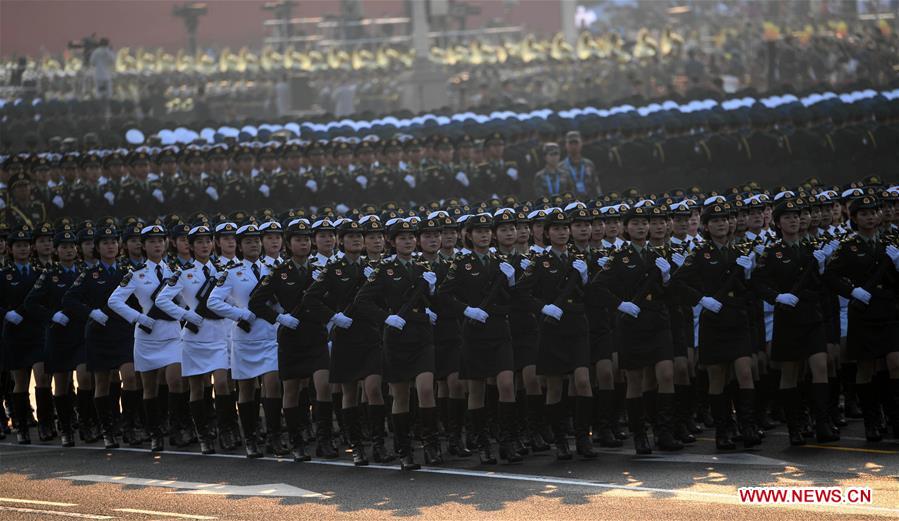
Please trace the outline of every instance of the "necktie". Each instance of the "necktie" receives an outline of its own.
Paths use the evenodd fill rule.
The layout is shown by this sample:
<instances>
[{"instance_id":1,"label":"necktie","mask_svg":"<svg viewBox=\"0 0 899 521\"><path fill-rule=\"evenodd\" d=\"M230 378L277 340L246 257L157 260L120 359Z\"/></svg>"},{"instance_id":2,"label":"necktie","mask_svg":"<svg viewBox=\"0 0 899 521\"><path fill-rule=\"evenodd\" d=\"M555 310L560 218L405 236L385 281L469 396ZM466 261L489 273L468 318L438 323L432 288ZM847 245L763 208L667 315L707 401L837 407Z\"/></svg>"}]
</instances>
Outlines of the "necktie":
<instances>
[{"instance_id":1,"label":"necktie","mask_svg":"<svg viewBox=\"0 0 899 521\"><path fill-rule=\"evenodd\" d=\"M567 265L568 263L568 257L567 253L563 253L560 257L561 261L563 265Z\"/></svg>"},{"instance_id":2,"label":"necktie","mask_svg":"<svg viewBox=\"0 0 899 521\"><path fill-rule=\"evenodd\" d=\"M21 269L21 274L22 278L27 278L28 274L28 266L23 266Z\"/></svg>"},{"instance_id":3,"label":"necktie","mask_svg":"<svg viewBox=\"0 0 899 521\"><path fill-rule=\"evenodd\" d=\"M251 269L253 274L256 279L256 281L259 281L260 277L260 270L258 265L254 263Z\"/></svg>"},{"instance_id":4,"label":"necktie","mask_svg":"<svg viewBox=\"0 0 899 521\"><path fill-rule=\"evenodd\" d=\"M161 283L163 279L162 274L162 270L161 265L157 265L155 269L155 273L157 280L157 281Z\"/></svg>"},{"instance_id":5,"label":"necktie","mask_svg":"<svg viewBox=\"0 0 899 521\"><path fill-rule=\"evenodd\" d=\"M208 266L203 266L203 269L202 269L204 276L204 282L208 280L210 276L210 272Z\"/></svg>"}]
</instances>

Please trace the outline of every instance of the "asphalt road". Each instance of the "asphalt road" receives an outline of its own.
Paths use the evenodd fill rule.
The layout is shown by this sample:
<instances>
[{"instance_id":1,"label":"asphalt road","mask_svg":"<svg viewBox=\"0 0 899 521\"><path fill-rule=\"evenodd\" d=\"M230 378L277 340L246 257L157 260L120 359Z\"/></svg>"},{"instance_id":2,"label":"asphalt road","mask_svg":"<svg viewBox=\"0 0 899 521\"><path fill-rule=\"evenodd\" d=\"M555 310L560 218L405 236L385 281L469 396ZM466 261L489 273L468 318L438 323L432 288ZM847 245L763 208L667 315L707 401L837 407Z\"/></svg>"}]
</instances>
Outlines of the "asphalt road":
<instances>
[{"instance_id":1,"label":"asphalt road","mask_svg":"<svg viewBox=\"0 0 899 521\"><path fill-rule=\"evenodd\" d=\"M826 446L789 447L782 427L769 433L761 449L716 455L710 430L684 452L637 457L628 442L623 449L605 450L596 461L557 462L551 454L528 457L522 465L479 466L475 457L413 472L400 472L396 466L353 467L349 459L300 463L269 458L250 461L239 454L204 456L188 451L153 454L141 449L106 450L95 445L64 449L52 444L16 445L8 439L0 444L0 520L67 519L366 519L392 516L446 519L735 519L879 519L899 516L899 440L872 444L863 441L861 425L857 420L844 429L842 442ZM872 490L872 504L748 506L740 503L737 488L748 486L866 486Z\"/></svg>"}]
</instances>

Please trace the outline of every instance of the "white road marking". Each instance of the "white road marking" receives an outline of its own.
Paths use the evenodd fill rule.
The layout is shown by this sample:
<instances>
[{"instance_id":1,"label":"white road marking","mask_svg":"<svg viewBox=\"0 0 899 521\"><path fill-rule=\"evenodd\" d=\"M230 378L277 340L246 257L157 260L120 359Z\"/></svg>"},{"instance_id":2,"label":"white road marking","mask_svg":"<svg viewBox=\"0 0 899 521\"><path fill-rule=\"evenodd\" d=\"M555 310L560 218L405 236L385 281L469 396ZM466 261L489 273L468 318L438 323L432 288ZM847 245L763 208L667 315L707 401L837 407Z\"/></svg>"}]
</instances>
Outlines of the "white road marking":
<instances>
[{"instance_id":1,"label":"white road marking","mask_svg":"<svg viewBox=\"0 0 899 521\"><path fill-rule=\"evenodd\" d=\"M186 519L205 520L214 520L218 517L197 515L193 514L187 514L167 512L137 509L114 509L114 511L119 512L153 515L158 515L168 517L173 517Z\"/></svg>"},{"instance_id":2,"label":"white road marking","mask_svg":"<svg viewBox=\"0 0 899 521\"><path fill-rule=\"evenodd\" d=\"M68 517L101 520L115 519L114 517L94 514L88 514L73 512L67 512L16 507L6 506L0 506L0 511L9 511L27 513Z\"/></svg>"},{"instance_id":3,"label":"white road marking","mask_svg":"<svg viewBox=\"0 0 899 521\"><path fill-rule=\"evenodd\" d=\"M34 500L14 498L8 498L0 497L0 502L13 503L31 504L36 505L53 506L64 507L71 507L76 506L78 504L57 502Z\"/></svg>"},{"instance_id":4,"label":"white road marking","mask_svg":"<svg viewBox=\"0 0 899 521\"><path fill-rule=\"evenodd\" d=\"M762 456L746 453L720 454L664 453L653 453L652 455L642 456L634 458L634 461L641 461L685 463L722 464L748 465L765 466L774 466L781 467L793 464L792 463Z\"/></svg>"},{"instance_id":5,"label":"white road marking","mask_svg":"<svg viewBox=\"0 0 899 521\"><path fill-rule=\"evenodd\" d=\"M59 478L69 480L128 485L168 488L184 490L180 493L211 495L260 496L283 497L320 498L326 497L321 494L282 483L241 486L216 483L207 483L165 480L120 476L94 475L78 475Z\"/></svg>"}]
</instances>

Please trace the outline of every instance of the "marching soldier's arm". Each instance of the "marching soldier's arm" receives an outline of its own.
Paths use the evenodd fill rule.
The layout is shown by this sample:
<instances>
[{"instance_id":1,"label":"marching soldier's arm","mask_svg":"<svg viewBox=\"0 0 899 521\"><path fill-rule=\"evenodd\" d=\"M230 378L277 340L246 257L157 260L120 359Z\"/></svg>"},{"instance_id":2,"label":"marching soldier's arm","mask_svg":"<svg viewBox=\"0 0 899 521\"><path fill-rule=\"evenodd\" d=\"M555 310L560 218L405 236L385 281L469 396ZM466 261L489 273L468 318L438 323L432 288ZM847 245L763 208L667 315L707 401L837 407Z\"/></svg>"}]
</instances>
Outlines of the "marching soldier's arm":
<instances>
[{"instance_id":1,"label":"marching soldier's arm","mask_svg":"<svg viewBox=\"0 0 899 521\"><path fill-rule=\"evenodd\" d=\"M544 300L540 286L540 275L537 258L535 259L520 278L512 289L512 298L519 301L524 308L538 315L545 305L552 303Z\"/></svg>"},{"instance_id":2,"label":"marching soldier's arm","mask_svg":"<svg viewBox=\"0 0 899 521\"><path fill-rule=\"evenodd\" d=\"M273 307L269 306L268 303L276 301L275 286L273 282L274 279L270 273L264 277L259 285L253 292L248 303L248 307L251 312L258 317L263 319L272 324L276 323L278 314Z\"/></svg>"},{"instance_id":3,"label":"marching soldier's arm","mask_svg":"<svg viewBox=\"0 0 899 521\"><path fill-rule=\"evenodd\" d=\"M772 269L767 260L770 249L766 249L764 253L758 257L757 266L750 282L755 293L761 298L769 303L774 302L779 292L776 288L776 281L773 276Z\"/></svg>"},{"instance_id":4,"label":"marching soldier's arm","mask_svg":"<svg viewBox=\"0 0 899 521\"><path fill-rule=\"evenodd\" d=\"M603 303L604 306L612 310L617 309L620 304L629 298L620 296L611 288L615 287L616 277L616 269L619 265L616 258L614 256L601 272L600 272L589 282L588 289L588 293L593 294L598 301Z\"/></svg>"},{"instance_id":5,"label":"marching soldier's arm","mask_svg":"<svg viewBox=\"0 0 899 521\"><path fill-rule=\"evenodd\" d=\"M826 283L830 288L841 296L847 299L851 299L851 294L854 287L848 275L849 263L850 256L845 254L844 248L846 243L841 243L838 249L833 254L825 269L824 275L824 279Z\"/></svg>"},{"instance_id":6,"label":"marching soldier's arm","mask_svg":"<svg viewBox=\"0 0 899 521\"><path fill-rule=\"evenodd\" d=\"M328 323L337 311L328 306L326 302L327 296L329 292L330 269L326 266L321 268L321 272L318 277L306 291L302 299L302 307L305 308L307 316L313 321L323 325Z\"/></svg>"},{"instance_id":7,"label":"marching soldier's arm","mask_svg":"<svg viewBox=\"0 0 899 521\"><path fill-rule=\"evenodd\" d=\"M127 304L127 300L134 294L135 288L135 283L132 276L122 280L125 285L119 284L108 299L109 308L128 322L132 324L136 322L142 313Z\"/></svg>"},{"instance_id":8,"label":"marching soldier's arm","mask_svg":"<svg viewBox=\"0 0 899 521\"><path fill-rule=\"evenodd\" d=\"M458 276L459 271L457 262L453 262L448 270L447 275L437 288L434 297L440 310L433 309L439 315L445 314L461 319L464 315L465 308L470 305L461 301L459 298L461 288L460 284L461 280Z\"/></svg>"},{"instance_id":9,"label":"marching soldier's arm","mask_svg":"<svg viewBox=\"0 0 899 521\"><path fill-rule=\"evenodd\" d=\"M23 309L33 318L43 321L48 321L55 311L49 309L46 305L49 288L48 280L49 278L49 271L44 271L26 296L23 305Z\"/></svg>"},{"instance_id":10,"label":"marching soldier's arm","mask_svg":"<svg viewBox=\"0 0 899 521\"><path fill-rule=\"evenodd\" d=\"M216 286L210 293L207 303L207 307L216 314L234 321L238 321L244 318L244 314L241 309L226 301L231 296L232 288L231 277L225 274L225 279L216 284Z\"/></svg>"},{"instance_id":11,"label":"marching soldier's arm","mask_svg":"<svg viewBox=\"0 0 899 521\"><path fill-rule=\"evenodd\" d=\"M387 292L387 285L388 275L379 268L376 268L365 283L359 290L354 301L356 305L357 315L368 319L377 324L383 323L390 314L388 310L384 296Z\"/></svg>"},{"instance_id":12,"label":"marching soldier's arm","mask_svg":"<svg viewBox=\"0 0 899 521\"><path fill-rule=\"evenodd\" d=\"M66 291L62 298L62 304L63 312L68 316L79 320L86 321L89 314L92 310L86 303L85 288L84 282L86 279L87 271L83 271L79 276Z\"/></svg>"},{"instance_id":13,"label":"marching soldier's arm","mask_svg":"<svg viewBox=\"0 0 899 521\"><path fill-rule=\"evenodd\" d=\"M702 275L696 262L693 254L687 256L683 265L673 273L669 282L669 287L683 296L683 300L687 305L692 307L697 304L704 295L702 292Z\"/></svg>"},{"instance_id":14,"label":"marching soldier's arm","mask_svg":"<svg viewBox=\"0 0 899 521\"><path fill-rule=\"evenodd\" d=\"M183 289L182 277L172 277L169 282L165 284L158 294L154 303L160 310L176 320L180 321L187 310L183 307L175 303L174 301Z\"/></svg>"}]
</instances>

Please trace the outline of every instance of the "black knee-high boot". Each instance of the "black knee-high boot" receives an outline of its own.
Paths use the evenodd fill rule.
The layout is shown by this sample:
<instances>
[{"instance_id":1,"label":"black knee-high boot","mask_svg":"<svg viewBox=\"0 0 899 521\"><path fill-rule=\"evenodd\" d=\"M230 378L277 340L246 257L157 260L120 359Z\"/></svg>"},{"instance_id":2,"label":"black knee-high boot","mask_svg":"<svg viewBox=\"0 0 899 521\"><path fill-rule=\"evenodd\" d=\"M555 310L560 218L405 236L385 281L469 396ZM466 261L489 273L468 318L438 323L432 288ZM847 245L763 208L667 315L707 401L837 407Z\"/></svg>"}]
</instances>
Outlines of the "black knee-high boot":
<instances>
[{"instance_id":1,"label":"black knee-high boot","mask_svg":"<svg viewBox=\"0 0 899 521\"><path fill-rule=\"evenodd\" d=\"M498 415L499 455L501 459L508 463L514 463L522 461L522 457L517 450L513 442L514 438L515 418L517 406L515 402L498 402Z\"/></svg>"},{"instance_id":2,"label":"black knee-high boot","mask_svg":"<svg viewBox=\"0 0 899 521\"><path fill-rule=\"evenodd\" d=\"M660 450L667 451L675 451L683 449L683 443L674 436L674 425L676 421L675 404L675 393L659 393L656 395L657 405L657 420L653 427L655 435L658 441L657 445Z\"/></svg>"},{"instance_id":3,"label":"black knee-high boot","mask_svg":"<svg viewBox=\"0 0 899 521\"><path fill-rule=\"evenodd\" d=\"M421 466L415 462L412 446L410 421L410 417L409 413L393 413L393 417L395 441L397 452L400 456L401 460L401 470L418 470Z\"/></svg>"},{"instance_id":4,"label":"black knee-high boot","mask_svg":"<svg viewBox=\"0 0 899 521\"><path fill-rule=\"evenodd\" d=\"M169 443L176 447L185 447L191 444L195 440L194 431L190 417L189 400L189 394L185 392L176 393L169 391L167 399L168 403L169 433Z\"/></svg>"},{"instance_id":5,"label":"black knee-high boot","mask_svg":"<svg viewBox=\"0 0 899 521\"><path fill-rule=\"evenodd\" d=\"M579 396L574 398L575 402L575 414L574 421L576 448L577 454L583 458L590 459L597 457L598 453L593 448L592 441L589 432L590 421L593 416L593 397Z\"/></svg>"},{"instance_id":6,"label":"black knee-high boot","mask_svg":"<svg viewBox=\"0 0 899 521\"><path fill-rule=\"evenodd\" d=\"M264 455L258 448L257 443L256 432L259 421L259 403L254 399L253 401L238 403L239 419L243 430L243 434L247 458L260 458Z\"/></svg>"},{"instance_id":7,"label":"black knee-high boot","mask_svg":"<svg viewBox=\"0 0 899 521\"><path fill-rule=\"evenodd\" d=\"M736 446L731 437L731 408L730 399L727 394L720 394L716 395L710 394L708 396L712 415L714 419L716 448L719 450L734 450Z\"/></svg>"},{"instance_id":8,"label":"black knee-high boot","mask_svg":"<svg viewBox=\"0 0 899 521\"><path fill-rule=\"evenodd\" d=\"M534 452L545 452L550 449L549 442L544 436L545 428L549 423L546 414L545 397L540 393L535 395L526 395L527 405L527 429L531 450Z\"/></svg>"},{"instance_id":9,"label":"black knee-high boot","mask_svg":"<svg viewBox=\"0 0 899 521\"><path fill-rule=\"evenodd\" d=\"M802 425L800 399L799 391L795 388L789 388L779 390L780 399L783 409L788 430L790 446L801 446L806 444L805 439L802 435Z\"/></svg>"},{"instance_id":10,"label":"black knee-high boot","mask_svg":"<svg viewBox=\"0 0 899 521\"><path fill-rule=\"evenodd\" d=\"M29 393L26 392L22 393L13 392L10 394L11 400L12 412L11 416L13 422L13 426L16 430L17 436L17 442L20 444L31 444L29 420L30 420L30 412Z\"/></svg>"},{"instance_id":11,"label":"black knee-high boot","mask_svg":"<svg viewBox=\"0 0 899 521\"><path fill-rule=\"evenodd\" d=\"M332 403L327 396L325 401L316 401L314 410L316 421L316 456L327 459L334 459L339 456L332 444Z\"/></svg>"},{"instance_id":12,"label":"black knee-high boot","mask_svg":"<svg viewBox=\"0 0 899 521\"><path fill-rule=\"evenodd\" d=\"M284 417L291 446L291 453L295 462L309 461L312 458L306 453L305 444L305 439L302 433L302 422L301 418L302 414L300 407L283 408Z\"/></svg>"},{"instance_id":13,"label":"black knee-high boot","mask_svg":"<svg viewBox=\"0 0 899 521\"><path fill-rule=\"evenodd\" d=\"M266 398L261 399L265 416L265 420L267 433L266 440L266 448L273 456L280 457L287 456L290 452L284 445L281 438L282 431L281 424L281 408L282 402L281 398Z\"/></svg>"},{"instance_id":14,"label":"black knee-high boot","mask_svg":"<svg viewBox=\"0 0 899 521\"><path fill-rule=\"evenodd\" d=\"M151 451L160 451L164 450L164 434L162 429L160 413L160 407L158 403L161 399L158 396L154 398L143 398L143 405L146 421L146 428L150 439Z\"/></svg>"},{"instance_id":15,"label":"black knee-high boot","mask_svg":"<svg viewBox=\"0 0 899 521\"><path fill-rule=\"evenodd\" d=\"M443 455L438 434L437 407L420 407L419 414L421 423L424 458L426 465L438 465L443 463Z\"/></svg>"},{"instance_id":16,"label":"black knee-high boot","mask_svg":"<svg viewBox=\"0 0 899 521\"><path fill-rule=\"evenodd\" d=\"M854 361L841 364L840 376L842 383L842 387L844 399L844 413L847 418L855 419L859 419L863 418L863 413L859 406L859 399L856 382L857 372L857 365Z\"/></svg>"},{"instance_id":17,"label":"black knee-high boot","mask_svg":"<svg viewBox=\"0 0 899 521\"><path fill-rule=\"evenodd\" d=\"M567 437L567 419L568 417L565 403L560 401L554 404L547 404L546 409L549 414L553 432L553 436L557 460L570 460L572 457Z\"/></svg>"},{"instance_id":18,"label":"black knee-high boot","mask_svg":"<svg viewBox=\"0 0 899 521\"><path fill-rule=\"evenodd\" d=\"M75 443L74 439L73 420L73 402L71 393L67 392L58 396L54 396L53 399L57 413L60 431L61 443L63 447L72 447Z\"/></svg>"},{"instance_id":19,"label":"black knee-high boot","mask_svg":"<svg viewBox=\"0 0 899 521\"><path fill-rule=\"evenodd\" d=\"M131 446L137 446L141 445L143 441L142 436L138 434L137 430L139 413L141 406L141 396L140 391L134 390L123 390L121 398L122 408L122 430L123 442Z\"/></svg>"},{"instance_id":20,"label":"black knee-high boot","mask_svg":"<svg viewBox=\"0 0 899 521\"><path fill-rule=\"evenodd\" d=\"M38 430L39 440L44 442L53 440L57 434L55 424L53 401L52 392L50 387L35 387L35 394L36 410L38 422Z\"/></svg>"},{"instance_id":21,"label":"black knee-high boot","mask_svg":"<svg viewBox=\"0 0 899 521\"><path fill-rule=\"evenodd\" d=\"M188 402L191 415L200 444L201 454L215 454L215 437L210 425L207 406L205 399Z\"/></svg>"},{"instance_id":22,"label":"black knee-high boot","mask_svg":"<svg viewBox=\"0 0 899 521\"><path fill-rule=\"evenodd\" d=\"M96 410L93 401L93 390L79 389L76 394L76 408L78 416L78 423L79 435L82 441L86 443L92 443L97 441L100 436L100 429Z\"/></svg>"},{"instance_id":23,"label":"black knee-high boot","mask_svg":"<svg viewBox=\"0 0 899 521\"><path fill-rule=\"evenodd\" d=\"M830 415L829 408L830 391L828 383L812 383L813 407L815 422L816 442L821 443L839 441L839 435L835 433Z\"/></svg>"},{"instance_id":24,"label":"black knee-high boot","mask_svg":"<svg viewBox=\"0 0 899 521\"><path fill-rule=\"evenodd\" d=\"M622 441L615 436L612 430L612 419L614 407L614 390L597 389L594 398L594 409L596 410L594 430L593 434L594 438L594 442L598 442L601 447L620 447L623 445Z\"/></svg>"},{"instance_id":25,"label":"black knee-high boot","mask_svg":"<svg viewBox=\"0 0 899 521\"><path fill-rule=\"evenodd\" d=\"M689 426L692 421L692 413L690 401L692 393L692 390L689 385L675 385L673 421L672 429L674 437L682 443L691 443L695 442L695 437L691 432Z\"/></svg>"},{"instance_id":26,"label":"black knee-high boot","mask_svg":"<svg viewBox=\"0 0 899 521\"><path fill-rule=\"evenodd\" d=\"M754 407L756 402L755 395L756 391L753 389L739 389L738 393L739 407L739 420L742 439L745 448L750 448L762 443L758 433L758 428L755 424L756 417Z\"/></svg>"},{"instance_id":27,"label":"black knee-high boot","mask_svg":"<svg viewBox=\"0 0 899 521\"><path fill-rule=\"evenodd\" d=\"M448 453L454 456L461 457L468 457L473 454L465 445L462 434L464 422L465 413L467 409L467 400L450 398L448 401L448 418L447 429Z\"/></svg>"},{"instance_id":28,"label":"black knee-high boot","mask_svg":"<svg viewBox=\"0 0 899 521\"><path fill-rule=\"evenodd\" d=\"M880 403L877 400L875 388L873 383L855 384L860 403L864 421L866 440L873 442L878 442L882 440Z\"/></svg>"},{"instance_id":29,"label":"black knee-high boot","mask_svg":"<svg viewBox=\"0 0 899 521\"><path fill-rule=\"evenodd\" d=\"M216 420L220 447L226 451L234 450L240 444L240 438L234 394L215 395Z\"/></svg>"},{"instance_id":30,"label":"black knee-high boot","mask_svg":"<svg viewBox=\"0 0 899 521\"><path fill-rule=\"evenodd\" d=\"M481 464L496 464L496 460L492 454L491 445L487 429L486 410L484 408L468 410L472 420L472 425L478 449Z\"/></svg>"},{"instance_id":31,"label":"black knee-high boot","mask_svg":"<svg viewBox=\"0 0 899 521\"><path fill-rule=\"evenodd\" d=\"M118 448L119 446L116 434L115 422L112 409L110 396L94 397L94 401L100 424L105 448L109 449Z\"/></svg>"},{"instance_id":32,"label":"black knee-high boot","mask_svg":"<svg viewBox=\"0 0 899 521\"><path fill-rule=\"evenodd\" d=\"M646 427L644 417L644 399L641 397L627 398L627 410L629 426L634 438L634 445L636 454L641 455L650 454L652 450L649 439L646 432Z\"/></svg>"},{"instance_id":33,"label":"black knee-high boot","mask_svg":"<svg viewBox=\"0 0 899 521\"><path fill-rule=\"evenodd\" d=\"M392 453L388 452L385 446L386 430L386 406L383 404L369 404L368 407L369 412L368 417L372 446L372 460L377 463L387 463L393 461L396 456Z\"/></svg>"}]
</instances>

